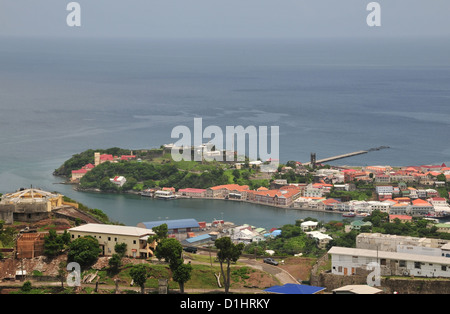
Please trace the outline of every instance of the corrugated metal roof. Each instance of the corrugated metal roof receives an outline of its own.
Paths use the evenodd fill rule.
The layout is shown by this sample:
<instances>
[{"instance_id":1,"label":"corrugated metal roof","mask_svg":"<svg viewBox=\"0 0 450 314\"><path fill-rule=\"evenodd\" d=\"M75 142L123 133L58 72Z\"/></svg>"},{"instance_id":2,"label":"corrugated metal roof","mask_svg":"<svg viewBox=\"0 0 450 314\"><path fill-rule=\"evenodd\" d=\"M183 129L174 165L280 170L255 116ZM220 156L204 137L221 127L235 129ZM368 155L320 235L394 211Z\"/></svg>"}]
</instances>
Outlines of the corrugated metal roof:
<instances>
[{"instance_id":1,"label":"corrugated metal roof","mask_svg":"<svg viewBox=\"0 0 450 314\"><path fill-rule=\"evenodd\" d=\"M199 241L207 240L211 239L211 236L208 234L203 234L205 235L201 235L194 237L186 239L186 242L191 243L193 243Z\"/></svg>"},{"instance_id":2,"label":"corrugated metal roof","mask_svg":"<svg viewBox=\"0 0 450 314\"><path fill-rule=\"evenodd\" d=\"M143 222L138 224L138 227L144 227L150 229L159 226L163 224L167 224L169 230L174 229L194 228L198 228L200 227L198 222L194 219L180 219L176 220L167 220L157 221Z\"/></svg>"}]
</instances>

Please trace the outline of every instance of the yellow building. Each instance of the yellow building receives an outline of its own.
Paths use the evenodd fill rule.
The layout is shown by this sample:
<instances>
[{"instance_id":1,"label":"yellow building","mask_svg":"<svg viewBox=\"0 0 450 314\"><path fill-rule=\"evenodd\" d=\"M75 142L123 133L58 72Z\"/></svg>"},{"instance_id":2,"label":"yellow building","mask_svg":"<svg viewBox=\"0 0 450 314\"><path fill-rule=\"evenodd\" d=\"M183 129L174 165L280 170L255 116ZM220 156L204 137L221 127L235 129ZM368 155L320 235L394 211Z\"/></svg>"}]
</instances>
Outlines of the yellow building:
<instances>
[{"instance_id":1,"label":"yellow building","mask_svg":"<svg viewBox=\"0 0 450 314\"><path fill-rule=\"evenodd\" d=\"M103 255L110 256L115 253L115 245L123 243L127 244L127 250L125 255L131 257L141 257L145 258L153 255L153 250L156 244L148 244L147 241L148 237L155 234L151 229L147 229L129 226L125 226L101 224L93 224L91 223L72 228L68 230L71 236L72 241L78 238L86 236L92 236L98 240Z\"/></svg>"},{"instance_id":2,"label":"yellow building","mask_svg":"<svg viewBox=\"0 0 450 314\"><path fill-rule=\"evenodd\" d=\"M0 202L0 212L10 212L12 215L8 222L12 223L14 221L32 222L44 219L49 218L52 210L63 205L63 197L61 194L53 193L34 188L22 189L13 193L4 194Z\"/></svg>"}]
</instances>

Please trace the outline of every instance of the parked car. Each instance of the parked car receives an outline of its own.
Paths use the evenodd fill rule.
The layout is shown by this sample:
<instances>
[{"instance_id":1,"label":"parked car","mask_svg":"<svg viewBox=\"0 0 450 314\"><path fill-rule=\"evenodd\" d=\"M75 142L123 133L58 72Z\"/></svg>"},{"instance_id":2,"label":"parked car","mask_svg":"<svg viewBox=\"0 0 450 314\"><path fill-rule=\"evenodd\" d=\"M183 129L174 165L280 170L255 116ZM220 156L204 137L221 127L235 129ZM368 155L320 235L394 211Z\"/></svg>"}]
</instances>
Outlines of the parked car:
<instances>
[{"instance_id":1,"label":"parked car","mask_svg":"<svg viewBox=\"0 0 450 314\"><path fill-rule=\"evenodd\" d=\"M263 259L263 262L269 264L277 266L278 264L278 262L272 258L267 258Z\"/></svg>"},{"instance_id":2,"label":"parked car","mask_svg":"<svg viewBox=\"0 0 450 314\"><path fill-rule=\"evenodd\" d=\"M197 248L195 247L185 247L182 249L186 252L191 253L195 253L197 252Z\"/></svg>"}]
</instances>

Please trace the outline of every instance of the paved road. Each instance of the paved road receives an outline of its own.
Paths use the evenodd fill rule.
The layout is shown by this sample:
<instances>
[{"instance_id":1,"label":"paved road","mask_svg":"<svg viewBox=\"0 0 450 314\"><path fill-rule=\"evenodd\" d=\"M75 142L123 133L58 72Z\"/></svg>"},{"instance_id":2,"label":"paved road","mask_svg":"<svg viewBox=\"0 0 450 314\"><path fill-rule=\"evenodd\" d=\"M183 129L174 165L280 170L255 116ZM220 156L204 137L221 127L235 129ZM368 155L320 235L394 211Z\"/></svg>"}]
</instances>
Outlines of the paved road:
<instances>
[{"instance_id":1,"label":"paved road","mask_svg":"<svg viewBox=\"0 0 450 314\"><path fill-rule=\"evenodd\" d=\"M264 271L271 274L277 278L281 283L282 285L290 283L298 284L299 282L289 273L285 270L277 266L270 265L257 260L251 259L242 259L238 261L245 263L250 266L257 269Z\"/></svg>"}]
</instances>

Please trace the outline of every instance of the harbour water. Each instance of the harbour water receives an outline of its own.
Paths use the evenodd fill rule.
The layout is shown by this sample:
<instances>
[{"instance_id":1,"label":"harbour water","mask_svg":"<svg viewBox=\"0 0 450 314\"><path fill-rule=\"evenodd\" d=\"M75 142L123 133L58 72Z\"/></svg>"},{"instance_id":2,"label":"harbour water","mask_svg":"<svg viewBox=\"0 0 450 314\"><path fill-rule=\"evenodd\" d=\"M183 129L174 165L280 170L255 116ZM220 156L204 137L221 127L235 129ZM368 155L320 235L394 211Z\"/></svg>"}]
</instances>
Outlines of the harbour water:
<instances>
[{"instance_id":1,"label":"harbour water","mask_svg":"<svg viewBox=\"0 0 450 314\"><path fill-rule=\"evenodd\" d=\"M111 219L131 225L147 220L189 218L205 221L222 218L229 221L271 228L309 216L323 221L342 219L341 215L280 209L256 205L204 200L180 200L164 202L127 195L110 195L76 192L71 186L58 184L61 180L52 176L52 171L73 155L87 149L118 147L134 149L151 148L177 141L171 138L171 130L177 125L192 127L194 117L202 117L204 125L216 125L224 129L228 125L280 126L280 158L283 163L289 160L309 161L309 154L316 151L318 159L384 145L392 148L336 161L335 164L368 165L410 165L450 163L450 150L444 141L450 126L450 46L448 42L430 39L426 41L373 39L369 40L209 40L180 41L174 40L13 39L3 38L0 53L0 194L31 185L60 192L90 207L102 209Z\"/></svg>"}]
</instances>

